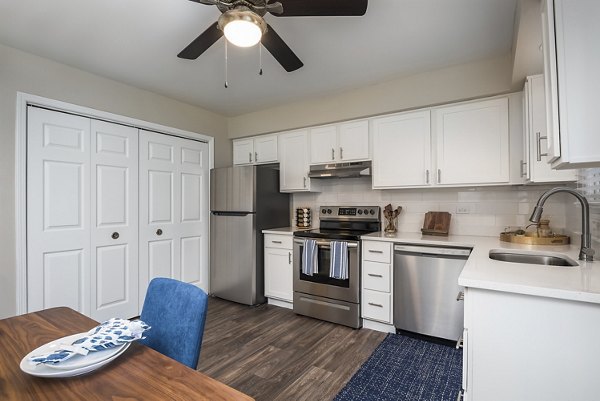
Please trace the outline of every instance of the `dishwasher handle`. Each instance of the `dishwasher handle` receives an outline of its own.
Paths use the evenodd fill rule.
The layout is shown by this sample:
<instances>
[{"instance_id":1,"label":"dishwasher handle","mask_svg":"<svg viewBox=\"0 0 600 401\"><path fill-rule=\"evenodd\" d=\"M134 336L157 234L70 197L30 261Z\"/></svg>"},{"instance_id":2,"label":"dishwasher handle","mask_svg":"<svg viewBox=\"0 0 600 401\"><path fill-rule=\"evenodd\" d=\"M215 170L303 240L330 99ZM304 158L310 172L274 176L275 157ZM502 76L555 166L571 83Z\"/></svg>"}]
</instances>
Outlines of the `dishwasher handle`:
<instances>
[{"instance_id":1,"label":"dishwasher handle","mask_svg":"<svg viewBox=\"0 0 600 401\"><path fill-rule=\"evenodd\" d=\"M416 245L396 244L394 247L394 252L405 253L410 253L431 255L440 256L452 256L459 257L468 258L471 252L471 248L455 247L422 246Z\"/></svg>"}]
</instances>

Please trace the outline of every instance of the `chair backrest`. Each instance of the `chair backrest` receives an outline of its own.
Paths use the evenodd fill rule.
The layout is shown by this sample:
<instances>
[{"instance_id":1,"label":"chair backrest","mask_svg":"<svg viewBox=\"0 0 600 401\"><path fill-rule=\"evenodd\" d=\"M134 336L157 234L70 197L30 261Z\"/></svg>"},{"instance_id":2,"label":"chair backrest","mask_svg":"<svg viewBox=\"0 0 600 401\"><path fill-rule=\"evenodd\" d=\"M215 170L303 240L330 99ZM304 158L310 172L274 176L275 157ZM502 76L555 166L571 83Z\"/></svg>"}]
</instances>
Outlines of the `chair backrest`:
<instances>
[{"instance_id":1,"label":"chair backrest","mask_svg":"<svg viewBox=\"0 0 600 401\"><path fill-rule=\"evenodd\" d=\"M145 333L146 337L140 342L173 359L189 367L196 369L198 363L202 340L208 303L208 296L202 289L190 284L167 278L155 278L150 282L145 299L140 318L152 328Z\"/></svg>"}]
</instances>

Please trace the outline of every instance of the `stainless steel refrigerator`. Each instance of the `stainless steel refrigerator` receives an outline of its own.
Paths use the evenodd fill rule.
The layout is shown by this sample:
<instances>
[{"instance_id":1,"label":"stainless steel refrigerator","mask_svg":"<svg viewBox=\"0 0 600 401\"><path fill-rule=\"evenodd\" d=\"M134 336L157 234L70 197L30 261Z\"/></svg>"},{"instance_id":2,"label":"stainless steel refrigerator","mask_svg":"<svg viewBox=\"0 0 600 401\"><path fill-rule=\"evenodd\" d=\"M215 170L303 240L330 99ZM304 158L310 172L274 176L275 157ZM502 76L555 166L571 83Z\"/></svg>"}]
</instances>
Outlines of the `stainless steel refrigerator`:
<instances>
[{"instance_id":1,"label":"stainless steel refrigerator","mask_svg":"<svg viewBox=\"0 0 600 401\"><path fill-rule=\"evenodd\" d=\"M279 170L271 165L218 168L211 170L211 181L210 204L211 213L210 262L210 293L217 297L249 305L264 303L264 270L263 229L290 226L290 195L279 193Z\"/></svg>"}]
</instances>

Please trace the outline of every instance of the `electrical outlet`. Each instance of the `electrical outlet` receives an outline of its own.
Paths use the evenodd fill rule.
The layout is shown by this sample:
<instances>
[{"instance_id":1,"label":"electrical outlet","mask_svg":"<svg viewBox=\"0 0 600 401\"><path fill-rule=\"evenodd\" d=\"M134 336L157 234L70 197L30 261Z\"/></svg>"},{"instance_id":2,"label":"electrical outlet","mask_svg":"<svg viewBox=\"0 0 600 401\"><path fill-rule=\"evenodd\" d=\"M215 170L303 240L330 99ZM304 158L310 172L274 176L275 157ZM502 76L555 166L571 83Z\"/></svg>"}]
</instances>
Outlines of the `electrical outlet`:
<instances>
[{"instance_id":1,"label":"electrical outlet","mask_svg":"<svg viewBox=\"0 0 600 401\"><path fill-rule=\"evenodd\" d=\"M470 207L468 206L457 206L456 213L459 214L469 214L470 212Z\"/></svg>"}]
</instances>

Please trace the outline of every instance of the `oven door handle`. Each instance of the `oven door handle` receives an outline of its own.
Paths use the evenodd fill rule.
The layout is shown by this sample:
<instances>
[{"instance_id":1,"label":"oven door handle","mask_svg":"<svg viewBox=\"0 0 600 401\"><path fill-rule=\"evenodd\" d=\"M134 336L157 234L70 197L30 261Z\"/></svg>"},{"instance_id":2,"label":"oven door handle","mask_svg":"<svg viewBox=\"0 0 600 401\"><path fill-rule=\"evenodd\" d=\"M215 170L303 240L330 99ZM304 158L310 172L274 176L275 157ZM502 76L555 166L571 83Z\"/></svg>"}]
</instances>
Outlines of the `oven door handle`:
<instances>
[{"instance_id":1,"label":"oven door handle","mask_svg":"<svg viewBox=\"0 0 600 401\"><path fill-rule=\"evenodd\" d=\"M316 241L317 246L323 248L330 248L330 242L328 241ZM358 247L358 243L352 242L348 242L348 248L356 248ZM298 240L294 239L294 242L298 244L304 244L304 241L302 240Z\"/></svg>"}]
</instances>

